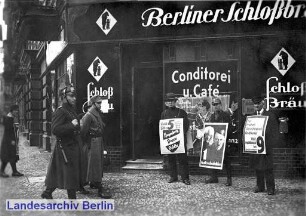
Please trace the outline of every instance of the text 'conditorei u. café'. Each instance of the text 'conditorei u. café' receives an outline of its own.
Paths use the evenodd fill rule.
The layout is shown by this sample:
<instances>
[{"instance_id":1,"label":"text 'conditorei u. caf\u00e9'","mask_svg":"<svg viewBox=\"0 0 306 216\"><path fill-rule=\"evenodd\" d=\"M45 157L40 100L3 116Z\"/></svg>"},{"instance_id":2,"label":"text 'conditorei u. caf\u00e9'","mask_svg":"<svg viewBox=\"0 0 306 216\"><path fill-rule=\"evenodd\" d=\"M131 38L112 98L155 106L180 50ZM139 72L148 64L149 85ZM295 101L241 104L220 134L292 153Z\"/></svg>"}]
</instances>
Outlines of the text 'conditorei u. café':
<instances>
[{"instance_id":1,"label":"text 'conditorei u. caf\u00e9'","mask_svg":"<svg viewBox=\"0 0 306 216\"><path fill-rule=\"evenodd\" d=\"M163 97L167 92L172 92L186 99L179 101L179 105L187 111L192 121L195 110L195 98L211 98L218 95L222 100L224 110L229 107L234 97L239 100L238 135L232 142L236 144L238 149L234 156L236 165L235 172L247 173L247 155L242 153L241 135L245 116L252 114L253 108L251 100L253 96L261 94L266 97L267 108L275 113L279 120L279 140L274 147L276 157L287 156L283 159L276 160L275 165L280 174L293 169L295 174L302 175L305 143L305 29L306 3L301 1L278 1L239 1L151 2L117 2L111 3L69 4L61 16L66 23L62 25L65 41L49 43L47 51L47 69L42 72L41 79L51 79L50 89L55 92L67 83L73 83L77 91L77 109L80 114L91 96L98 94L105 97L102 106L107 126L105 141L114 167L120 168L126 160L153 157L161 157L159 150L159 136L158 125L161 113L164 108ZM191 171L196 173L203 172L198 166L198 154L189 153ZM53 45L59 43L65 44L54 54ZM53 94L53 108L59 105L59 99Z\"/></svg>"}]
</instances>

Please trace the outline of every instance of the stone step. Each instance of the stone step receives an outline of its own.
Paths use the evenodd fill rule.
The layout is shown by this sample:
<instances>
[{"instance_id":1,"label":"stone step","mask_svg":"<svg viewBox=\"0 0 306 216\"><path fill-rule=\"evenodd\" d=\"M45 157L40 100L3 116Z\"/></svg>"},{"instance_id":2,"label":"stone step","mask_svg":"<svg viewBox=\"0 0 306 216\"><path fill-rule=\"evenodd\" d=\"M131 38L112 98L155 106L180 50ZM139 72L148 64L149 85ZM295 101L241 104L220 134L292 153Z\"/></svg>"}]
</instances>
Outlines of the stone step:
<instances>
[{"instance_id":1,"label":"stone step","mask_svg":"<svg viewBox=\"0 0 306 216\"><path fill-rule=\"evenodd\" d=\"M126 161L126 165L123 167L121 168L124 170L163 170L163 159L138 159L136 160L128 160Z\"/></svg>"},{"instance_id":2,"label":"stone step","mask_svg":"<svg viewBox=\"0 0 306 216\"><path fill-rule=\"evenodd\" d=\"M161 164L163 163L163 159L138 159L136 160L127 160L126 163L129 164Z\"/></svg>"}]
</instances>

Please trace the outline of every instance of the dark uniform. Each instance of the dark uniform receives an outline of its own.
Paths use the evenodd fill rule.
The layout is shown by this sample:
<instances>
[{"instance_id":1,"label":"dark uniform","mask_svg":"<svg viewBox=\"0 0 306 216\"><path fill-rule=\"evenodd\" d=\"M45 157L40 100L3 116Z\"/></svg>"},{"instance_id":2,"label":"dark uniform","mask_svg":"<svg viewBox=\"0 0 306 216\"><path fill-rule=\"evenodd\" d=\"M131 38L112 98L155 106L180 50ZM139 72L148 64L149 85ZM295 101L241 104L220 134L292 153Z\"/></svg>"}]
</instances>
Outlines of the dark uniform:
<instances>
[{"instance_id":1,"label":"dark uniform","mask_svg":"<svg viewBox=\"0 0 306 216\"><path fill-rule=\"evenodd\" d=\"M278 138L278 122L274 114L268 111L264 110L260 115L269 116L266 128L265 137L266 154L250 154L250 167L255 169L257 180L257 185L254 192L265 192L265 180L266 182L267 190L269 195L273 195L275 192L275 181L273 171L273 145L277 142Z\"/></svg>"},{"instance_id":2,"label":"dark uniform","mask_svg":"<svg viewBox=\"0 0 306 216\"><path fill-rule=\"evenodd\" d=\"M80 135L80 125L78 116L75 111L73 106L66 102L53 113L53 116L51 128L52 132L56 137L56 143L49 165L45 181L46 189L42 194L42 198L47 198L52 199L52 193L56 188L63 189L67 189L68 198L72 199L76 199L76 190L80 189L81 182L81 159L80 144L81 140ZM73 125L72 122L75 118L78 121L79 125Z\"/></svg>"},{"instance_id":3,"label":"dark uniform","mask_svg":"<svg viewBox=\"0 0 306 216\"><path fill-rule=\"evenodd\" d=\"M187 117L187 113L183 110L179 108L175 107L169 107L169 108L163 111L161 115L161 119L184 118L183 119L184 139L185 149L185 153L177 154L172 154L168 155L169 162L170 176L171 177L169 183L170 183L177 180L178 179L177 175L177 170L176 159L178 160L180 168L180 173L182 181L186 184L190 184L189 179L189 169L188 165L187 148L187 141L186 132L188 131L189 127L189 121ZM167 95L170 94L169 92ZM169 100L169 95L168 98Z\"/></svg>"},{"instance_id":4,"label":"dark uniform","mask_svg":"<svg viewBox=\"0 0 306 216\"><path fill-rule=\"evenodd\" d=\"M216 111L212 114L211 118L211 122L216 123L228 123L228 130L227 134L229 135L231 133L231 129L230 125L231 119L230 115L226 112L222 110L221 110L217 112ZM226 147L224 155L224 161L223 161L226 171L227 177L227 181L226 185L229 186L231 186L232 182L231 181L231 164L229 150L229 145L227 141L226 143ZM205 183L217 183L218 181L217 173L218 171L216 169L212 169L211 172L211 177L205 181L207 182ZM214 103L221 103L221 101L219 98L215 98L213 102Z\"/></svg>"}]
</instances>

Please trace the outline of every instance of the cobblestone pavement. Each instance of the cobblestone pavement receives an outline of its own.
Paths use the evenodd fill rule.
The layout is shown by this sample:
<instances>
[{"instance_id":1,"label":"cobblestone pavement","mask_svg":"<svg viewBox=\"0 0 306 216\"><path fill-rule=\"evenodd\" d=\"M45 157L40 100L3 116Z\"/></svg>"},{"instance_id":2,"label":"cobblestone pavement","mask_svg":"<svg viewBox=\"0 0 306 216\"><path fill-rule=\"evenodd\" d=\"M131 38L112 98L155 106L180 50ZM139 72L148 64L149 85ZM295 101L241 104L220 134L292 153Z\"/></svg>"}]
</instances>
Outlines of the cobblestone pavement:
<instances>
[{"instance_id":1,"label":"cobblestone pavement","mask_svg":"<svg viewBox=\"0 0 306 216\"><path fill-rule=\"evenodd\" d=\"M115 210L111 212L20 212L5 211L5 199L39 199L40 195L44 188L43 180L46 173L47 165L51 154L47 152L42 152L39 148L30 146L24 138L20 148L21 155L20 156L21 160L17 163L18 170L26 175L23 177L18 177L0 178L0 215L79 215L131 215L135 216L140 215L158 215L165 216L169 215L173 216L182 215L199 215L210 216L219 215L264 216L268 215L292 216L305 215L305 179L276 179L276 196L269 196L265 193L260 193L256 194L252 192L255 181L255 177L233 177L233 187L227 187L224 185L226 178L219 178L219 184L205 184L204 179L208 176L194 175L191 176L191 185L187 186L180 182L169 184L167 183L168 175L161 173L105 173L103 185L106 188L112 193L115 204ZM85 199L96 199L96 190L87 188L92 192L88 195L77 194L78 198ZM56 199L62 199L67 197L65 190L56 190L53 195ZM11 175L10 165L5 171Z\"/></svg>"}]
</instances>

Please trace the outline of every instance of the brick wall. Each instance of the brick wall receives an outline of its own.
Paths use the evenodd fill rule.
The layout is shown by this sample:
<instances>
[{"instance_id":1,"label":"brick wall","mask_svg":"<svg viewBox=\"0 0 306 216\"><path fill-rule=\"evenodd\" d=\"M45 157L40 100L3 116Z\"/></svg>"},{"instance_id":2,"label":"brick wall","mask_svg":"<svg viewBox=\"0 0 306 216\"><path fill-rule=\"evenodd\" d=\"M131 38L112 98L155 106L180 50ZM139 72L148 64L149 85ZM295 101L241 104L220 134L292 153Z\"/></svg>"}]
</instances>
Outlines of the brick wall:
<instances>
[{"instance_id":1,"label":"brick wall","mask_svg":"<svg viewBox=\"0 0 306 216\"><path fill-rule=\"evenodd\" d=\"M107 152L107 154L110 159L110 165L105 167L104 171L108 172L111 171L121 171L121 167L124 165L122 157L122 148L119 146L108 146L104 148Z\"/></svg>"}]
</instances>

